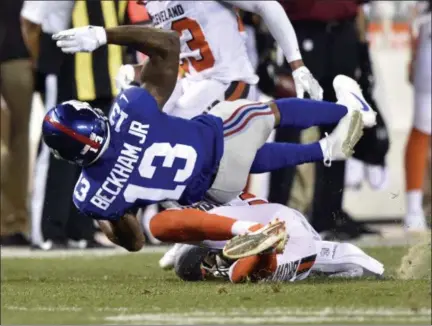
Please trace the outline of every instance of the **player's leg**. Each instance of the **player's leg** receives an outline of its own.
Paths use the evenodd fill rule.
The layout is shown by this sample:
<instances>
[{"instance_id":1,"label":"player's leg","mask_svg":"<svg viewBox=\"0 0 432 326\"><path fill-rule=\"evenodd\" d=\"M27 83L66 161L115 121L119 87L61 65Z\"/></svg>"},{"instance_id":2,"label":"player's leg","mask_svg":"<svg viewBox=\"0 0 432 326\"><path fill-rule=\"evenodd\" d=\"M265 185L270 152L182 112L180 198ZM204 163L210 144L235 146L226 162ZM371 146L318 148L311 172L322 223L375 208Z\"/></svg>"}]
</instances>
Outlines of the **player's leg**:
<instances>
[{"instance_id":1,"label":"player's leg","mask_svg":"<svg viewBox=\"0 0 432 326\"><path fill-rule=\"evenodd\" d=\"M223 102L215 106L210 113L220 118L224 121L224 152L219 165L218 172L208 194L211 199L217 202L223 203L227 203L240 194L246 185L252 163L257 151L267 140L274 127L275 121L275 117L269 105L245 100L240 100L232 102Z\"/></svg>"},{"instance_id":2,"label":"player's leg","mask_svg":"<svg viewBox=\"0 0 432 326\"><path fill-rule=\"evenodd\" d=\"M261 171L251 171L256 173L272 171L288 165L292 165L323 160L328 164L332 160L345 159L352 155L354 146L359 140L363 132L363 125L365 121L370 125L374 124L375 114L365 102L357 83L348 77L338 76L334 81L334 86L341 103L346 103L346 106L332 103L297 99L283 99L264 104L247 101L239 101L232 103L222 103L214 108L211 113L223 119L224 123L225 149L214 183L209 191L209 196L213 199L220 202L227 202L243 189L246 183L248 174L254 162L259 162ZM277 126L307 128L316 124L331 124L340 120L339 124L332 134L317 143L305 145L281 144L265 144L266 148L277 147L277 150L266 151L262 156L258 151L265 143L273 128Z\"/></svg>"},{"instance_id":3,"label":"player's leg","mask_svg":"<svg viewBox=\"0 0 432 326\"><path fill-rule=\"evenodd\" d=\"M181 259L177 256L184 255L189 249L188 245L184 244L176 244L167 251L164 255L159 262L160 267L167 270L174 268L175 266L176 259ZM267 201L263 199L255 197L254 195L247 193L243 193L228 204L231 206L240 206L247 207L250 205L255 205L260 204L267 203ZM234 218L239 217L243 220L247 220L251 215L248 208L244 214L238 213L239 208L236 208L234 214L232 209L224 210L218 213L225 216ZM225 245L227 241L204 241L203 245L213 248L222 249ZM269 218L270 215L267 215L263 218L259 218L252 221L259 223L265 224L271 221ZM220 207L216 208L216 212L222 208ZM207 204L203 206L209 207ZM213 205L209 206L212 207Z\"/></svg>"},{"instance_id":4,"label":"player's leg","mask_svg":"<svg viewBox=\"0 0 432 326\"><path fill-rule=\"evenodd\" d=\"M244 193L230 203L233 206L226 206L214 208L209 212L233 218L237 220L247 222L251 221L255 223L266 224L276 217L276 214L279 209L279 205L270 205L256 209L257 205L266 204L266 201L258 198L250 194ZM194 250L192 250L192 246L183 243L182 245L178 246L176 251L172 253L173 255L172 259L175 263L175 269L179 273L191 275L189 270L182 273L183 265L195 259L192 257L180 257L183 256L193 255ZM213 241L207 240L202 242L202 245L208 248L215 249L221 251L224 247L227 241ZM196 270L193 275L199 275ZM182 266L178 266L179 261Z\"/></svg>"},{"instance_id":5,"label":"player's leg","mask_svg":"<svg viewBox=\"0 0 432 326\"><path fill-rule=\"evenodd\" d=\"M406 213L404 223L405 229L413 231L419 231L427 229L427 224L422 206L423 194L423 187L427 164L428 152L430 148L431 120L431 93L426 93L416 92L415 96L414 119L414 125L409 136L408 142L406 146L405 159L406 193Z\"/></svg>"},{"instance_id":6,"label":"player's leg","mask_svg":"<svg viewBox=\"0 0 432 326\"><path fill-rule=\"evenodd\" d=\"M194 246L185 245L179 250L176 262L176 271L179 277L185 280L194 281L203 279L202 268L207 275L229 279L232 283L240 283L247 280L254 281L262 280L285 281L301 280L308 276L320 247L320 238L301 213L282 205L266 203L252 206L234 207L221 207L214 209L219 213L224 213L230 216L236 216L241 220L249 216L256 221L264 222L273 219L276 215L286 222L289 230L289 238L284 247L284 252L280 254L274 252L264 253L243 258L230 262L220 257L217 253L208 254L203 259L200 251ZM203 242L212 248L220 248L224 245L210 241Z\"/></svg>"},{"instance_id":7,"label":"player's leg","mask_svg":"<svg viewBox=\"0 0 432 326\"><path fill-rule=\"evenodd\" d=\"M365 126L370 127L376 125L376 113L366 101L357 82L349 77L342 75L337 75L333 81L333 86L335 90L338 102L334 103L325 101L316 101L293 98L285 98L272 101L272 108L275 113L275 127L292 127L305 129L314 126L329 125L337 123L349 112L359 111Z\"/></svg>"},{"instance_id":8,"label":"player's leg","mask_svg":"<svg viewBox=\"0 0 432 326\"><path fill-rule=\"evenodd\" d=\"M207 240L220 241L232 239L233 241L225 244L224 251L224 255L230 258L244 257L259 253L265 250L272 248L286 238L285 223L282 221L271 222L264 226L260 223L243 220L241 221L228 217L217 214L212 214L195 209L169 209L154 216L151 220L149 226L150 231L155 238L163 242L176 243L195 243Z\"/></svg>"},{"instance_id":9,"label":"player's leg","mask_svg":"<svg viewBox=\"0 0 432 326\"><path fill-rule=\"evenodd\" d=\"M320 247L318 240L320 240L319 236L313 229L302 214L285 206L277 204L265 204L252 207L257 212L257 216L266 211L273 213L273 217L277 216L286 222L288 239L284 245L283 252L262 254L248 257L237 260L229 269L229 276L232 283L239 283L248 280L254 281L266 279L274 281L292 281L304 279L308 276Z\"/></svg>"},{"instance_id":10,"label":"player's leg","mask_svg":"<svg viewBox=\"0 0 432 326\"><path fill-rule=\"evenodd\" d=\"M276 126L305 128L318 124L333 124L340 121L332 133L318 142L310 144L298 144L278 143L266 144L258 150L251 168L252 173L261 173L279 169L288 166L292 166L310 162L323 161L328 165L334 160L343 160L352 155L354 147L363 134L363 125L372 126L375 122L376 114L366 102L358 85L353 79L340 75L334 79L333 84L338 100L338 104L295 99L285 99L273 101L272 108L276 117L275 122Z\"/></svg>"},{"instance_id":11,"label":"player's leg","mask_svg":"<svg viewBox=\"0 0 432 326\"><path fill-rule=\"evenodd\" d=\"M383 275L384 271L383 265L378 261L368 255L359 248L354 245L349 243L345 243L325 241L320 241L321 249L318 255L315 263L312 269L312 273L317 274L323 274L332 277L346 277L379 276Z\"/></svg>"}]
</instances>

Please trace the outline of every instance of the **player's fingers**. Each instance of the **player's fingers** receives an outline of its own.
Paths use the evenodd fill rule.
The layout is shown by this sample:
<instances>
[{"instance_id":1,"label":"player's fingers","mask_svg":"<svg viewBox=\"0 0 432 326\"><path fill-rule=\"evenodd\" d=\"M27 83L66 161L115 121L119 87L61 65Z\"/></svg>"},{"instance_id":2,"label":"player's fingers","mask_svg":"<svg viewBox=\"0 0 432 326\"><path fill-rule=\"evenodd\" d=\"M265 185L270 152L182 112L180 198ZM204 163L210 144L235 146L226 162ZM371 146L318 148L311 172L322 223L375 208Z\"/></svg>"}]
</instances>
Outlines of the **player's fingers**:
<instances>
[{"instance_id":1,"label":"player's fingers","mask_svg":"<svg viewBox=\"0 0 432 326\"><path fill-rule=\"evenodd\" d=\"M312 88L311 95L312 99L317 100L322 100L323 96L323 91L322 89L317 82L314 82L312 86Z\"/></svg>"},{"instance_id":2,"label":"player's fingers","mask_svg":"<svg viewBox=\"0 0 432 326\"><path fill-rule=\"evenodd\" d=\"M68 30L64 31L54 34L52 37L53 40L69 39L70 37L75 35L75 31L73 30Z\"/></svg>"},{"instance_id":3,"label":"player's fingers","mask_svg":"<svg viewBox=\"0 0 432 326\"><path fill-rule=\"evenodd\" d=\"M323 90L322 88L316 80L314 80L315 88L316 88L317 98L315 99L319 100L322 100L323 98Z\"/></svg>"},{"instance_id":4,"label":"player's fingers","mask_svg":"<svg viewBox=\"0 0 432 326\"><path fill-rule=\"evenodd\" d=\"M74 53L81 52L85 52L87 51L83 51L78 47L67 47L65 48L61 48L62 52L65 53Z\"/></svg>"},{"instance_id":5,"label":"player's fingers","mask_svg":"<svg viewBox=\"0 0 432 326\"><path fill-rule=\"evenodd\" d=\"M323 100L323 90L321 86L319 86L319 93L318 100Z\"/></svg>"},{"instance_id":6,"label":"player's fingers","mask_svg":"<svg viewBox=\"0 0 432 326\"><path fill-rule=\"evenodd\" d=\"M78 44L76 40L60 40L56 42L57 47L63 48L67 48L76 47L78 46Z\"/></svg>"},{"instance_id":7,"label":"player's fingers","mask_svg":"<svg viewBox=\"0 0 432 326\"><path fill-rule=\"evenodd\" d=\"M296 94L297 98L304 98L304 90L302 86L298 85L296 85Z\"/></svg>"}]
</instances>

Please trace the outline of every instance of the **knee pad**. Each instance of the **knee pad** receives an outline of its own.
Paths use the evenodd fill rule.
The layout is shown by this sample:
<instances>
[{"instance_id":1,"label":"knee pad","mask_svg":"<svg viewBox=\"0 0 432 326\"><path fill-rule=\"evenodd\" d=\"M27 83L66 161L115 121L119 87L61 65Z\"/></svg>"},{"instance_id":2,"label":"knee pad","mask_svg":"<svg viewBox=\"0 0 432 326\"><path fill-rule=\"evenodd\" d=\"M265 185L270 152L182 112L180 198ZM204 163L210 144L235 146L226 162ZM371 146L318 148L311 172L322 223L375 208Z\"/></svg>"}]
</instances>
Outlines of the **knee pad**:
<instances>
[{"instance_id":1,"label":"knee pad","mask_svg":"<svg viewBox=\"0 0 432 326\"><path fill-rule=\"evenodd\" d=\"M174 267L176 275L180 278L185 281L199 281L203 280L203 275L201 269L201 263L205 256L209 253L210 249L193 245L183 245L176 254L177 255L175 261Z\"/></svg>"}]
</instances>

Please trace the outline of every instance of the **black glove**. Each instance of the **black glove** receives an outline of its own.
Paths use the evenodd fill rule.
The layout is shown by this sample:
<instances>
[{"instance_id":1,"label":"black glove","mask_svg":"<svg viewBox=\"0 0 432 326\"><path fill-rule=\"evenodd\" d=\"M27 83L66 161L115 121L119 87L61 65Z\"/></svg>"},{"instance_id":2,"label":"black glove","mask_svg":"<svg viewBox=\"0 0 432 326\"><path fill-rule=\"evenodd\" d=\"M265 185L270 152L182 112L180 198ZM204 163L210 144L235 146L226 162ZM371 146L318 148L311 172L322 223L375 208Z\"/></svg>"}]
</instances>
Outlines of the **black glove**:
<instances>
[{"instance_id":1,"label":"black glove","mask_svg":"<svg viewBox=\"0 0 432 326\"><path fill-rule=\"evenodd\" d=\"M370 58L369 47L369 43L359 42L358 45L358 54L359 62L357 71L356 78L362 89L363 93L369 95L367 96L372 97L375 81L372 65Z\"/></svg>"}]
</instances>

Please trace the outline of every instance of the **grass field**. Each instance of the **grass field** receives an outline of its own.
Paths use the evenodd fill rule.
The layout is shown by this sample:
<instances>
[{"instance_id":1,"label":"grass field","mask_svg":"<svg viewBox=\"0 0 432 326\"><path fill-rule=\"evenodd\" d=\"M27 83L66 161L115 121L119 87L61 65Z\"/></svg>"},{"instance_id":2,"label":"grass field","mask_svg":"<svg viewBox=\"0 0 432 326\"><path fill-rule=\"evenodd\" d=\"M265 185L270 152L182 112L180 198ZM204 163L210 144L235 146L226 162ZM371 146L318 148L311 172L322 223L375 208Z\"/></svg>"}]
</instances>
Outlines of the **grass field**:
<instances>
[{"instance_id":1,"label":"grass field","mask_svg":"<svg viewBox=\"0 0 432 326\"><path fill-rule=\"evenodd\" d=\"M206 323L235 324L340 323L406 323L431 324L431 287L429 278L417 280L401 280L396 277L396 272L408 248L396 247L392 248L376 248L365 250L385 264L387 277L383 280L368 279L362 280L331 280L324 278L316 278L294 284L248 284L236 285L220 282L185 283L176 278L173 272L162 271L156 266L161 254L132 254L103 257L90 256L58 258L2 258L1 319L2 324L153 324L202 324Z\"/></svg>"}]
</instances>

